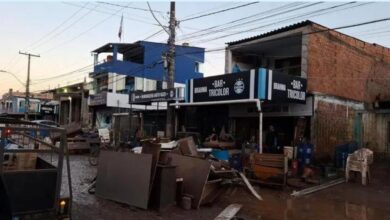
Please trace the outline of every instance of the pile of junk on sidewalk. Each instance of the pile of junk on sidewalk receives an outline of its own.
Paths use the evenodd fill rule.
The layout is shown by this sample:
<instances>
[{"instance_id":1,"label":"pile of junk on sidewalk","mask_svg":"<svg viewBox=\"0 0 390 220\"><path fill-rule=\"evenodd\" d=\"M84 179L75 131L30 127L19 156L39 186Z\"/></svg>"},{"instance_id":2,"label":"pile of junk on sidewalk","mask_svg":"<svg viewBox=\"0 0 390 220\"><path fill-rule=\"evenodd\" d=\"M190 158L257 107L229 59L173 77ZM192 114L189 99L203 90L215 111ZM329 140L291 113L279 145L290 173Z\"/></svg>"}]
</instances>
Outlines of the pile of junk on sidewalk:
<instances>
[{"instance_id":1,"label":"pile of junk on sidewalk","mask_svg":"<svg viewBox=\"0 0 390 220\"><path fill-rule=\"evenodd\" d=\"M255 200L262 201L261 197L252 184L264 186L269 185L276 189L282 189L286 187L293 190L292 196L301 196L345 182L344 176L349 177L349 171L357 171L361 172L364 185L369 177L369 168L373 160L372 152L364 148L359 149L355 142L350 142L336 147L334 162L313 161L313 145L303 141L295 147L285 147L280 153L259 153L256 143L246 142L239 145L231 138L227 138L225 143L213 144L212 137L202 143L197 134L192 132L184 133L178 132L179 139L172 141L161 138L145 139L140 141L140 146L121 151L109 150L101 150L99 154L98 170L96 178L89 191L94 193L99 197L126 204L135 207L145 209L151 208L161 210L172 205L177 205L185 209L197 209L202 205L211 204L231 186L243 186Z\"/></svg>"}]
</instances>

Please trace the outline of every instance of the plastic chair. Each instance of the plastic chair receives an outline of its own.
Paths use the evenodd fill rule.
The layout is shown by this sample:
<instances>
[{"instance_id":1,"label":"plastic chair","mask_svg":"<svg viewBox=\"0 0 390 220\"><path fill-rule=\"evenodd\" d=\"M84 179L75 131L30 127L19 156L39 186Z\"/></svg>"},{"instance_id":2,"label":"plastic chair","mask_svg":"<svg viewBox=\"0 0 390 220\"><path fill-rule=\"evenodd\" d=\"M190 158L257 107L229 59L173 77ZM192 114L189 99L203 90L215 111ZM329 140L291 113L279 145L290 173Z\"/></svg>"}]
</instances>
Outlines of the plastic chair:
<instances>
[{"instance_id":1,"label":"plastic chair","mask_svg":"<svg viewBox=\"0 0 390 220\"><path fill-rule=\"evenodd\" d=\"M373 152L370 150L366 148L362 148L362 149L357 150L353 153L348 155L346 166L346 181L347 183L349 179L349 175L350 171L353 171L360 172L362 177L362 184L365 185L367 184L367 177L370 181L371 178L370 173L370 166L373 162Z\"/></svg>"}]
</instances>

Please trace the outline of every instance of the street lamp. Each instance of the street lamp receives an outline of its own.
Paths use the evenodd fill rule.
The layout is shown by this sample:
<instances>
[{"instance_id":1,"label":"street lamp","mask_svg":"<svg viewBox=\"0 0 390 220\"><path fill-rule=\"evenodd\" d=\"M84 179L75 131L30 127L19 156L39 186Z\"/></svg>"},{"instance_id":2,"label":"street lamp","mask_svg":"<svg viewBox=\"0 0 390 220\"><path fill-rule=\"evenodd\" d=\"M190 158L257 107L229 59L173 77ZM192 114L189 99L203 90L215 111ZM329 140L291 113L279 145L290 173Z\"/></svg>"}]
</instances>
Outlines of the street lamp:
<instances>
[{"instance_id":1,"label":"street lamp","mask_svg":"<svg viewBox=\"0 0 390 220\"><path fill-rule=\"evenodd\" d=\"M15 74L4 70L0 70L0 72L5 73L7 73L13 76L21 85L25 86L25 85Z\"/></svg>"}]
</instances>

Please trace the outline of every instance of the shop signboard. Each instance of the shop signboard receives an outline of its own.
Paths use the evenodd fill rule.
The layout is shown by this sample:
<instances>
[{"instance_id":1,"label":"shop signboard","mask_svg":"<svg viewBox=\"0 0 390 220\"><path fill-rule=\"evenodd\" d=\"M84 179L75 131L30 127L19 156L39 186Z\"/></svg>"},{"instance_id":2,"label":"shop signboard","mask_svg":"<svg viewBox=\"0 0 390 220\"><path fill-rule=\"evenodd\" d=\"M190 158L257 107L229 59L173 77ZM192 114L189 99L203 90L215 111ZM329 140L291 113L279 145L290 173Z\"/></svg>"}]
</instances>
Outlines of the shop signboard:
<instances>
[{"instance_id":1,"label":"shop signboard","mask_svg":"<svg viewBox=\"0 0 390 220\"><path fill-rule=\"evenodd\" d=\"M307 80L303 78L282 73L276 73L268 72L268 79L269 80L268 87L269 85L268 93L269 91L268 98L274 103L295 103L306 104L306 98Z\"/></svg>"},{"instance_id":2,"label":"shop signboard","mask_svg":"<svg viewBox=\"0 0 390 220\"><path fill-rule=\"evenodd\" d=\"M54 115L55 106L51 105L41 105L41 114L44 115Z\"/></svg>"},{"instance_id":3,"label":"shop signboard","mask_svg":"<svg viewBox=\"0 0 390 220\"><path fill-rule=\"evenodd\" d=\"M191 102L206 102L221 101L236 100L249 99L254 98L255 94L254 90L255 84L255 71L246 71L242 72L233 74L227 74L197 79L193 79L188 82L187 91L187 99Z\"/></svg>"},{"instance_id":4,"label":"shop signboard","mask_svg":"<svg viewBox=\"0 0 390 220\"><path fill-rule=\"evenodd\" d=\"M159 102L167 102L175 100L180 100L179 93L177 92L177 88L172 88L174 89L165 89L161 90L149 91L144 92L140 91L131 92L129 96L129 103L138 103Z\"/></svg>"},{"instance_id":5,"label":"shop signboard","mask_svg":"<svg viewBox=\"0 0 390 220\"><path fill-rule=\"evenodd\" d=\"M94 95L90 95L89 98L89 106L93 106L106 105L107 99L107 93L105 92L101 92L103 93L99 93Z\"/></svg>"},{"instance_id":6,"label":"shop signboard","mask_svg":"<svg viewBox=\"0 0 390 220\"><path fill-rule=\"evenodd\" d=\"M272 71L261 68L260 69L247 71L231 74L227 74L203 78L189 80L186 85L186 102L192 103L207 102L233 101L238 100L268 100L274 103L295 103L306 104L306 97L307 81L303 78L282 73L272 73Z\"/></svg>"}]
</instances>

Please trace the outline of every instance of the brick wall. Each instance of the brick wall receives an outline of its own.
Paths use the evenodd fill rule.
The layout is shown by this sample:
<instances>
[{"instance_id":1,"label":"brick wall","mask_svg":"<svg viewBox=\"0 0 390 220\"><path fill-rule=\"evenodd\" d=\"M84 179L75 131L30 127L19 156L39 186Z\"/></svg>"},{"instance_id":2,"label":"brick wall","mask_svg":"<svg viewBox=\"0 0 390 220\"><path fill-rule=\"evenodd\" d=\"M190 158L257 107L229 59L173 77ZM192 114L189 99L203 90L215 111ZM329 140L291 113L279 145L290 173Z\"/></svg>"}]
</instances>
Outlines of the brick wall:
<instances>
[{"instance_id":1,"label":"brick wall","mask_svg":"<svg viewBox=\"0 0 390 220\"><path fill-rule=\"evenodd\" d=\"M308 70L308 90L311 92L318 92L358 101L370 102L374 101L376 96L380 93L381 99L390 99L390 49L366 43L334 31L309 34L309 38L307 66ZM319 30L324 27L317 25L312 25L312 31Z\"/></svg>"},{"instance_id":2,"label":"brick wall","mask_svg":"<svg viewBox=\"0 0 390 220\"><path fill-rule=\"evenodd\" d=\"M316 105L313 130L312 133L313 143L315 147L315 157L320 159L321 158L334 158L335 146L345 143L353 139L353 122L355 111L350 107L344 105L331 103L322 101L317 101Z\"/></svg>"}]
</instances>

